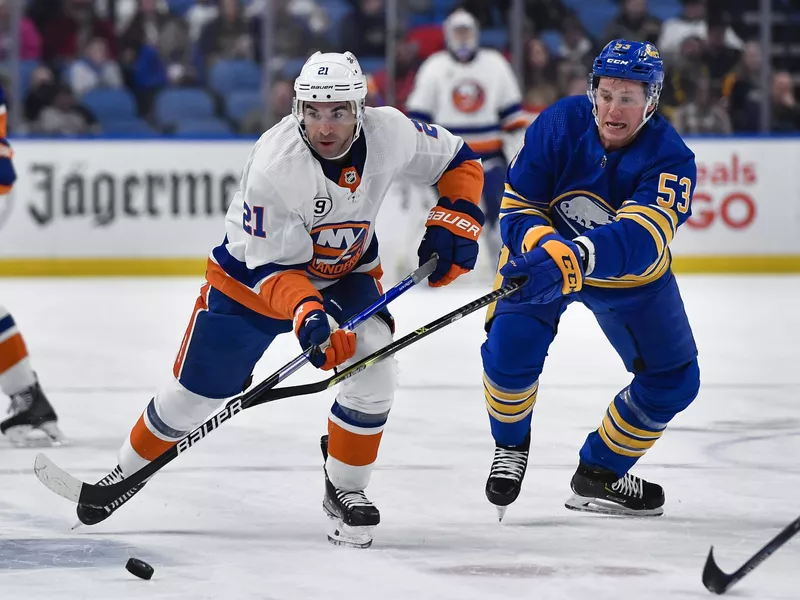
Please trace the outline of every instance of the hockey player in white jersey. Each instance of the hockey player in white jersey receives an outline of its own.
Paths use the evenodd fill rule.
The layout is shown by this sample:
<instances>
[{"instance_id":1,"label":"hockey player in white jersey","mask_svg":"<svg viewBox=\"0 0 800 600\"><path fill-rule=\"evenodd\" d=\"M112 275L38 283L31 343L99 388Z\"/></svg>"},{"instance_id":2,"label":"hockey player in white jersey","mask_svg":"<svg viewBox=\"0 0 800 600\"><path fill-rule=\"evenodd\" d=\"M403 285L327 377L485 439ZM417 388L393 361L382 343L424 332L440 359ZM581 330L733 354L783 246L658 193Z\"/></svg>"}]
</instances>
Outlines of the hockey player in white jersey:
<instances>
[{"instance_id":1,"label":"hockey player in white jersey","mask_svg":"<svg viewBox=\"0 0 800 600\"><path fill-rule=\"evenodd\" d=\"M157 391L119 450L118 465L101 483L112 483L141 469L208 417L223 399L241 393L256 363L277 335L294 331L302 348L315 348L310 361L321 370L356 361L392 342L394 320L386 309L363 324L355 335L336 326L379 299L382 274L374 223L389 186L401 175L438 188L441 198L430 214L418 253L420 265L437 252L439 260L428 284L443 287L474 267L484 218L478 206L484 178L479 158L462 139L437 126L410 120L393 107L365 108L367 83L355 55L318 52L308 59L295 83L294 112L261 136L251 152L225 220L226 238L209 255L206 277L174 365L173 379ZM329 538L333 543L367 547L381 515L365 494L394 395L396 383L396 362L389 358L343 383L328 416L328 435L322 438L326 488L323 507L332 520ZM95 524L110 516L107 510L78 505L78 516L84 524Z\"/></svg>"},{"instance_id":2,"label":"hockey player in white jersey","mask_svg":"<svg viewBox=\"0 0 800 600\"><path fill-rule=\"evenodd\" d=\"M513 71L504 56L495 49L479 47L479 26L473 15L462 9L456 9L445 21L443 25L447 48L432 55L420 66L414 88L406 104L406 110L409 117L437 124L462 137L481 158L485 175L483 196L487 227L483 238L495 262L500 248L500 237L497 228L501 200L503 195L506 163L505 156L514 156L518 147L508 148L504 154L504 136L513 146L515 138L521 146L521 135L530 122L530 117L521 109L521 93Z\"/></svg>"}]
</instances>

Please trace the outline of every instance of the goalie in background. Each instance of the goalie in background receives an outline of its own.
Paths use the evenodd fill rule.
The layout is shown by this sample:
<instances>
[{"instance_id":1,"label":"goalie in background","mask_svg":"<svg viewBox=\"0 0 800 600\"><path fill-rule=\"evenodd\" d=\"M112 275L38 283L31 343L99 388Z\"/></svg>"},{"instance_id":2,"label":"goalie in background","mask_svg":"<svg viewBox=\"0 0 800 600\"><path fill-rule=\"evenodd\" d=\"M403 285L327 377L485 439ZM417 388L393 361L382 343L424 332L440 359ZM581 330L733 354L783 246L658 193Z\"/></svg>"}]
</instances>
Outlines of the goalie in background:
<instances>
[{"instance_id":1,"label":"goalie in background","mask_svg":"<svg viewBox=\"0 0 800 600\"><path fill-rule=\"evenodd\" d=\"M0 431L8 437L14 445L24 446L62 443L64 438L58 427L56 414L46 397L31 366L26 346L13 318L7 309L0 305L0 390L11 399L9 411L12 415L0 423ZM0 202L7 201L4 196L10 192L17 177L12 162L13 152L7 140L7 115L3 90L0 87Z\"/></svg>"}]
</instances>

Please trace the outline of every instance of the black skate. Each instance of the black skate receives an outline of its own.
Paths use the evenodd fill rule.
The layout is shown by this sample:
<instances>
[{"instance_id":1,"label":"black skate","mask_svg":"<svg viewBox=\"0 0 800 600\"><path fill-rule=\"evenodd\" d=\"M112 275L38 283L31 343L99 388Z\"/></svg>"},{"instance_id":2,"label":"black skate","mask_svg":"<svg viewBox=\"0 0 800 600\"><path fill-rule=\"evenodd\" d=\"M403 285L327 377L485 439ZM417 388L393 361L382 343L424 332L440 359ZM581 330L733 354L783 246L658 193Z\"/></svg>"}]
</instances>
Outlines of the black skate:
<instances>
[{"instance_id":1,"label":"black skate","mask_svg":"<svg viewBox=\"0 0 800 600\"><path fill-rule=\"evenodd\" d=\"M661 486L644 480L629 473L620 478L612 471L598 467L593 467L581 462L571 481L571 488L575 494L564 504L568 509L610 515L635 516L659 516L663 514L664 494Z\"/></svg>"},{"instance_id":2,"label":"black skate","mask_svg":"<svg viewBox=\"0 0 800 600\"><path fill-rule=\"evenodd\" d=\"M522 481L526 470L530 444L530 434L529 432L524 441L516 446L504 446L496 443L494 457L490 473L486 485L485 491L487 499L497 508L498 518L501 522L508 506L516 500L521 490Z\"/></svg>"},{"instance_id":3,"label":"black skate","mask_svg":"<svg viewBox=\"0 0 800 600\"><path fill-rule=\"evenodd\" d=\"M325 470L325 495L323 501L323 509L331 520L331 526L328 532L328 539L332 544L360 548L368 548L372 543L372 531L380 522L380 513L373 503L369 501L363 491L349 491L336 488L330 481ZM328 435L323 435L320 441L323 455L327 461Z\"/></svg>"},{"instance_id":4,"label":"black skate","mask_svg":"<svg viewBox=\"0 0 800 600\"><path fill-rule=\"evenodd\" d=\"M0 431L7 436L13 445L24 446L61 445L67 441L57 425L57 416L52 406L46 397L37 379L33 385L18 393L11 396L11 403L8 411L14 414L0 424Z\"/></svg>"},{"instance_id":5,"label":"black skate","mask_svg":"<svg viewBox=\"0 0 800 600\"><path fill-rule=\"evenodd\" d=\"M136 494L145 484L148 480L145 481L131 489L115 507L110 509L106 507L98 508L93 506L78 504L76 511L80 523L75 525L73 529L81 524L86 525L94 525L106 519L116 510ZM116 466L113 471L98 482L97 485L104 486L120 482L125 478L120 467Z\"/></svg>"}]
</instances>

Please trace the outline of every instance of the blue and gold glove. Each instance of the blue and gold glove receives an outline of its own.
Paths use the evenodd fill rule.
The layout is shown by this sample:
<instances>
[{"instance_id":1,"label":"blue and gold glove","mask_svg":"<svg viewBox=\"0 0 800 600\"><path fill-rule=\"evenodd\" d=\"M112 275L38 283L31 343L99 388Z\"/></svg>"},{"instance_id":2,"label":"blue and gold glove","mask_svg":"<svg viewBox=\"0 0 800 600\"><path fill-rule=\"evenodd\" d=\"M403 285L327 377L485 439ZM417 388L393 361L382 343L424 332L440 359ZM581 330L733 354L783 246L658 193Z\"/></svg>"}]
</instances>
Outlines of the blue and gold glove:
<instances>
[{"instance_id":1,"label":"blue and gold glove","mask_svg":"<svg viewBox=\"0 0 800 600\"><path fill-rule=\"evenodd\" d=\"M472 270L475 266L478 253L478 241L485 218L481 210L478 206L466 199L458 199L454 202L449 198L443 196L430 212L426 224L426 231L418 250L419 262L420 266L428 261L435 252L439 255L437 266L429 278L429 286L436 287L448 285L459 276Z\"/></svg>"},{"instance_id":2,"label":"blue and gold glove","mask_svg":"<svg viewBox=\"0 0 800 600\"><path fill-rule=\"evenodd\" d=\"M500 274L509 279L524 276L528 277L527 283L516 293L506 299L512 303L546 304L555 300L564 295L580 291L583 285L584 273L583 257L579 246L559 235L551 227L535 227L526 235L522 246L523 254L512 256L500 270Z\"/></svg>"}]
</instances>

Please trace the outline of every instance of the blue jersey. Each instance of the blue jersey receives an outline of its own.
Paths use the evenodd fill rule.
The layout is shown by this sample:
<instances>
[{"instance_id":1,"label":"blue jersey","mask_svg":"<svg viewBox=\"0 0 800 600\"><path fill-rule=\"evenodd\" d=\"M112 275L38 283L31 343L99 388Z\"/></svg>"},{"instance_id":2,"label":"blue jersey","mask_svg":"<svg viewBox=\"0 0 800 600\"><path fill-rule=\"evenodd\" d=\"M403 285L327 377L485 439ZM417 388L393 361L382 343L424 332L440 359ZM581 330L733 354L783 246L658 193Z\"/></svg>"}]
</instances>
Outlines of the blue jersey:
<instances>
[{"instance_id":1,"label":"blue jersey","mask_svg":"<svg viewBox=\"0 0 800 600\"><path fill-rule=\"evenodd\" d=\"M16 175L11 160L13 153L6 139L7 131L6 127L7 117L4 92L0 86L0 195L8 193L16 179Z\"/></svg>"},{"instance_id":2,"label":"blue jersey","mask_svg":"<svg viewBox=\"0 0 800 600\"><path fill-rule=\"evenodd\" d=\"M661 279L669 274L671 258L668 246L678 228L691 214L691 201L696 179L695 157L671 125L657 113L646 123L632 143L618 150L607 152L602 146L589 99L581 95L562 99L543 111L526 132L524 145L507 170L505 190L501 208L500 222L503 241L511 254L520 254L524 236L532 226L551 225L566 239L581 238L585 245L594 247L594 263L587 268L586 285L602 287L636 287Z\"/></svg>"}]
</instances>

